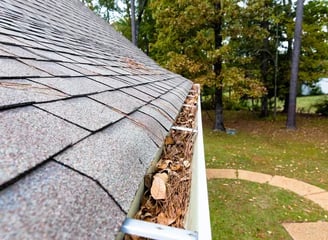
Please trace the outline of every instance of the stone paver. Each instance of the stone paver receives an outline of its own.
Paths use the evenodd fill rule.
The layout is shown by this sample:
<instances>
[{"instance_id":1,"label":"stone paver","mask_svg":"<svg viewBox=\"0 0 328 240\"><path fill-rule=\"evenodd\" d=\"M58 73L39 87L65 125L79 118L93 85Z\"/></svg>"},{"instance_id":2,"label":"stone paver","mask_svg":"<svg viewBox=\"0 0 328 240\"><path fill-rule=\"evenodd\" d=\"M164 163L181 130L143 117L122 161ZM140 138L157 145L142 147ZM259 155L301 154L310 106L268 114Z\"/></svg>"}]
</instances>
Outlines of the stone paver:
<instances>
[{"instance_id":1,"label":"stone paver","mask_svg":"<svg viewBox=\"0 0 328 240\"><path fill-rule=\"evenodd\" d=\"M316 203L326 210L328 211L328 192L325 191L320 193L303 196L306 198Z\"/></svg>"},{"instance_id":2,"label":"stone paver","mask_svg":"<svg viewBox=\"0 0 328 240\"><path fill-rule=\"evenodd\" d=\"M312 194L325 192L326 191L320 188L301 181L294 179L281 176L274 176L270 182L269 183L270 185L275 186L294 192L299 195L302 196Z\"/></svg>"},{"instance_id":3,"label":"stone paver","mask_svg":"<svg viewBox=\"0 0 328 240\"><path fill-rule=\"evenodd\" d=\"M237 177L237 170L233 169L207 169L206 171L207 179L218 178L236 179Z\"/></svg>"},{"instance_id":4,"label":"stone paver","mask_svg":"<svg viewBox=\"0 0 328 240\"><path fill-rule=\"evenodd\" d=\"M266 174L244 170L232 169L207 169L207 179L218 178L238 179L250 181L260 183L267 183L270 185L282 188L293 192L318 204L319 206L328 211L328 192L323 189L301 181L295 179L289 178L282 176L273 176ZM283 223L284 227L293 239L294 240L328 240L328 222L315 222L313 223Z\"/></svg>"},{"instance_id":5,"label":"stone paver","mask_svg":"<svg viewBox=\"0 0 328 240\"><path fill-rule=\"evenodd\" d=\"M267 174L260 173L243 170L238 170L238 179L246 180L259 183L268 183L272 178L272 176Z\"/></svg>"},{"instance_id":6,"label":"stone paver","mask_svg":"<svg viewBox=\"0 0 328 240\"><path fill-rule=\"evenodd\" d=\"M284 227L294 240L328 240L328 222L311 222L309 223L284 223L282 224Z\"/></svg>"}]
</instances>

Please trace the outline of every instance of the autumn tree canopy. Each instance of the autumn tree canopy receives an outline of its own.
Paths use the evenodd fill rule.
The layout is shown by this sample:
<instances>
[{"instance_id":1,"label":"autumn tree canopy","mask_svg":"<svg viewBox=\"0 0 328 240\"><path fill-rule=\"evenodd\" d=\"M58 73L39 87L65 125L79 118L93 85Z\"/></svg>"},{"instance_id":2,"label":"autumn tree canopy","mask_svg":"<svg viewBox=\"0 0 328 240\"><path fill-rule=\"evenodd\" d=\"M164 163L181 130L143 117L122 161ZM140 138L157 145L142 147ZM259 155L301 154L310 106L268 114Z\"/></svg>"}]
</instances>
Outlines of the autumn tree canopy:
<instances>
[{"instance_id":1,"label":"autumn tree canopy","mask_svg":"<svg viewBox=\"0 0 328 240\"><path fill-rule=\"evenodd\" d=\"M261 112L264 116L268 114L274 96L285 101L285 110L288 106L288 96L295 21L296 8L295 1L289 0L182 0L175 1L165 0L137 0L136 5L136 13L138 25L138 46L161 65L194 81L201 84L208 92L216 96L216 104L220 97L216 90L222 90L223 102L250 99L261 99ZM310 0L305 3L304 8L302 39L299 72L299 84L305 83L310 85L322 77L328 77L328 2L324 0ZM131 19L129 7L129 0L122 0L121 4L125 5L125 12L121 12L121 18L114 23L115 28L131 39ZM119 6L115 0L99 0L98 5L93 0L82 0L92 8L99 12L100 8L108 7L113 11Z\"/></svg>"}]
</instances>

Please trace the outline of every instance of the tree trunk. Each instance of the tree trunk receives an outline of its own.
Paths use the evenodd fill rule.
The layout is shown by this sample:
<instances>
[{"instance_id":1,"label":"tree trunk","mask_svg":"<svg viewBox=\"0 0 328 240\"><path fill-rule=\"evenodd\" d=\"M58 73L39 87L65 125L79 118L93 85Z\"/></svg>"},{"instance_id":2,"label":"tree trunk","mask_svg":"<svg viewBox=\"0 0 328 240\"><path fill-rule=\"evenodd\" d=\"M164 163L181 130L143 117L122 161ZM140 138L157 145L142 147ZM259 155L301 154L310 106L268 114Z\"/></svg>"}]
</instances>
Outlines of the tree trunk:
<instances>
[{"instance_id":1,"label":"tree trunk","mask_svg":"<svg viewBox=\"0 0 328 240\"><path fill-rule=\"evenodd\" d=\"M215 94L216 107L215 108L215 119L214 130L222 131L226 130L224 126L223 117L223 83L222 85L223 80L221 75L222 67L222 60L219 56L214 64L214 71L218 84L216 85ZM213 25L214 31L215 49L218 49L222 47L222 17L220 12L221 10L221 6L220 2L219 2L215 4L215 8L218 14L218 17L216 22L214 22L214 27Z\"/></svg>"},{"instance_id":2,"label":"tree trunk","mask_svg":"<svg viewBox=\"0 0 328 240\"><path fill-rule=\"evenodd\" d=\"M138 14L136 19L135 20L135 44L136 46L140 45L138 43L139 31L142 20L142 17L148 2L148 0L139 0L138 3ZM149 55L149 50L147 45L147 55ZM133 1L135 0L131 0Z\"/></svg>"},{"instance_id":3,"label":"tree trunk","mask_svg":"<svg viewBox=\"0 0 328 240\"><path fill-rule=\"evenodd\" d=\"M260 117L267 117L269 115L268 110L268 96L266 95L262 97L261 100L261 110Z\"/></svg>"},{"instance_id":4,"label":"tree trunk","mask_svg":"<svg viewBox=\"0 0 328 240\"><path fill-rule=\"evenodd\" d=\"M303 7L304 1L302 0L298 0L297 2L296 17L295 28L294 39L294 43L292 59L291 76L290 82L289 99L288 114L287 119L287 123L286 125L287 129L295 129L296 127L296 106L297 86L299 66L299 62L301 46L302 23L303 15Z\"/></svg>"},{"instance_id":5,"label":"tree trunk","mask_svg":"<svg viewBox=\"0 0 328 240\"><path fill-rule=\"evenodd\" d=\"M268 79L267 77L269 69L269 61L272 60L272 59L269 46L269 38L267 37L266 36L263 40L263 44L261 52L261 66L260 64L261 69L262 81L264 85L267 85L268 83ZM263 117L267 117L268 115L268 96L266 95L262 97L261 102L261 111L260 116ZM269 23L268 21L264 21L261 23L261 27L264 29L269 30Z\"/></svg>"},{"instance_id":6,"label":"tree trunk","mask_svg":"<svg viewBox=\"0 0 328 240\"><path fill-rule=\"evenodd\" d=\"M222 102L223 96L223 92L222 88L216 88L215 95L216 100L215 117L215 123L214 130L224 131L226 130L224 125L223 112L223 100Z\"/></svg>"},{"instance_id":7,"label":"tree trunk","mask_svg":"<svg viewBox=\"0 0 328 240\"><path fill-rule=\"evenodd\" d=\"M292 39L288 39L288 43L287 56L288 62L291 63L292 61L292 43L293 43ZM288 113L289 101L289 92L287 92L284 97L284 106L283 113ZM285 84L286 89L290 89L290 85L289 87L290 82L288 80ZM291 68L291 64L290 63L289 69ZM286 71L284 74L288 75L287 74Z\"/></svg>"},{"instance_id":8,"label":"tree trunk","mask_svg":"<svg viewBox=\"0 0 328 240\"><path fill-rule=\"evenodd\" d=\"M283 97L284 104L282 112L283 113L288 114L289 96L290 73L292 58L292 52L293 36L288 33L287 35L287 39L284 41L287 41L287 52L284 59L284 63L280 70L280 78L282 81L283 87L289 91L285 90L282 97ZM294 18L292 10L292 1L290 0L283 0L283 4L287 12L287 17L292 19Z\"/></svg>"},{"instance_id":9,"label":"tree trunk","mask_svg":"<svg viewBox=\"0 0 328 240\"><path fill-rule=\"evenodd\" d=\"M132 38L132 42L136 47L137 45L136 28L135 9L135 0L131 0L131 30Z\"/></svg>"}]
</instances>

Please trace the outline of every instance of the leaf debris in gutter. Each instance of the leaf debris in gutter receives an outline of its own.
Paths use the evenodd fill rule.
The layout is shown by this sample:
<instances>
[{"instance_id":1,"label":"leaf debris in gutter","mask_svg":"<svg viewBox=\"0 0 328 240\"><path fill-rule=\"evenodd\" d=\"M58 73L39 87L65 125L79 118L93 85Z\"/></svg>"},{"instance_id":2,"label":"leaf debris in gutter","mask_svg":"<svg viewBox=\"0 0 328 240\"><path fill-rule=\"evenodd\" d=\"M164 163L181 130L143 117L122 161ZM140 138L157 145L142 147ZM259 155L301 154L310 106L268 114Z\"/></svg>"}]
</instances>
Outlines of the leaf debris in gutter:
<instances>
[{"instance_id":1,"label":"leaf debris in gutter","mask_svg":"<svg viewBox=\"0 0 328 240\"><path fill-rule=\"evenodd\" d=\"M197 131L184 131L173 127L165 140L162 154L156 166L155 173L144 175L144 181L145 189L139 210L135 215L134 218L145 221L162 224L179 228L184 228L184 220L188 209L190 194L192 173L191 172L191 164L193 153L193 148L195 137ZM198 94L198 90L195 84L186 99L182 109L180 112L174 125L183 128L192 129L196 129L196 118ZM130 235L126 235L124 240L140 240L145 238Z\"/></svg>"}]
</instances>

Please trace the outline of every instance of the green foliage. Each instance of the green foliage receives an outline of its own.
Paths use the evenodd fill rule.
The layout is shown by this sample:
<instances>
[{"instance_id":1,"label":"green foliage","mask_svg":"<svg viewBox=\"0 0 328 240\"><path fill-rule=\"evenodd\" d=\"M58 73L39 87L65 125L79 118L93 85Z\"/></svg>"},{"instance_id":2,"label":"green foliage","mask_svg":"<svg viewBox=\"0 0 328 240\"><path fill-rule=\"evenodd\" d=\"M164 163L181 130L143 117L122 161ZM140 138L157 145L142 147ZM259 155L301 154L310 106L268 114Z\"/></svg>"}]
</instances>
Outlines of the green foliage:
<instances>
[{"instance_id":1,"label":"green foliage","mask_svg":"<svg viewBox=\"0 0 328 240\"><path fill-rule=\"evenodd\" d=\"M182 0L176 2L165 0L155 0L151 2L151 8L153 12L153 16L156 21L156 29L158 33L157 39L155 43L151 45L151 56L161 64L171 70L197 82L204 86L213 87L218 87L230 92L232 98L237 99L245 96L252 97L258 97L262 96L265 90L256 73L256 68L251 74L249 70L245 71L243 67L245 63L251 65L251 60L245 56L240 57L236 53L230 33L241 34L237 31L238 27L234 22L240 15L240 10L237 4L238 1L221 1L222 5L221 10L215 7L218 1L212 1L194 0L190 1ZM222 27L223 44L220 48L216 48L215 43L214 29L219 17L224 17L224 23ZM219 60L223 62L223 67L220 76L216 76L213 71L213 65ZM222 84L217 79L223 79ZM211 99L209 103L214 102Z\"/></svg>"},{"instance_id":2,"label":"green foliage","mask_svg":"<svg viewBox=\"0 0 328 240\"><path fill-rule=\"evenodd\" d=\"M308 95L314 96L319 95L323 95L323 93L320 86L314 85L311 89L310 94Z\"/></svg>"},{"instance_id":3,"label":"green foliage","mask_svg":"<svg viewBox=\"0 0 328 240\"><path fill-rule=\"evenodd\" d=\"M328 75L328 33L327 29L328 17L328 2L321 0L313 0L304 6L304 20L303 27L302 46L302 50L300 66L300 71L299 75L300 81L304 82L309 83L317 82L319 78L324 77Z\"/></svg>"},{"instance_id":4,"label":"green foliage","mask_svg":"<svg viewBox=\"0 0 328 240\"><path fill-rule=\"evenodd\" d=\"M293 1L261 0L247 0L242 5L240 0L180 0L176 1L166 0L136 0L136 13L138 24L138 46L151 57L163 66L190 79L204 86L223 88L224 92L229 94L230 98L234 101L247 98L256 99L266 95L269 99L273 97L275 84L275 70L277 70L277 92L280 100L285 100L289 90L290 70L295 13L295 6ZM327 29L328 15L328 2L324 0L312 0L305 3L304 10L303 31L299 78L299 82L311 85L320 78L328 75L328 33ZM80 0L108 20L110 15L113 11L120 12L121 18L113 24L115 28L131 40L130 1L124 0L125 9L119 9L115 0ZM214 33L220 21L222 45L216 46ZM214 64L222 61L222 69L218 77L213 72ZM275 57L277 50L277 39L278 41L278 56L277 69L275 69Z\"/></svg>"},{"instance_id":5,"label":"green foliage","mask_svg":"<svg viewBox=\"0 0 328 240\"><path fill-rule=\"evenodd\" d=\"M117 4L117 1L113 0L96 0L98 1L92 0L81 0L86 6L99 15L103 18L108 22L110 22L113 18L115 12L119 12L120 10Z\"/></svg>"},{"instance_id":6,"label":"green foliage","mask_svg":"<svg viewBox=\"0 0 328 240\"><path fill-rule=\"evenodd\" d=\"M315 105L316 109L317 107L316 113L320 114L324 116L328 116L328 98L326 98L326 99L316 104Z\"/></svg>"},{"instance_id":7,"label":"green foliage","mask_svg":"<svg viewBox=\"0 0 328 240\"><path fill-rule=\"evenodd\" d=\"M156 35L155 22L152 16L151 10L149 6L149 1L145 0L136 1L136 17L137 33L137 37L138 47L144 51L148 55L150 55L150 46L154 41L155 43ZM123 17L115 22L113 24L114 28L118 31L122 33L124 36L130 40L132 40L131 25L130 7L128 1L126 0L126 4L127 8L126 8L124 13L122 13Z\"/></svg>"},{"instance_id":8,"label":"green foliage","mask_svg":"<svg viewBox=\"0 0 328 240\"><path fill-rule=\"evenodd\" d=\"M224 101L224 105L226 110L231 110L235 111L244 110L248 110L248 105L243 101L235 101L228 98L225 98Z\"/></svg>"},{"instance_id":9,"label":"green foliage","mask_svg":"<svg viewBox=\"0 0 328 240\"><path fill-rule=\"evenodd\" d=\"M213 31L209 28L204 26L210 21L211 15L210 7L207 1L195 0L191 3L190 1L178 1L177 3L173 1L165 1L153 0L150 5L153 13L153 16L156 21L156 27L158 34L156 42L151 47L151 56L161 64L169 69L186 77L192 79L206 75L207 72L211 72L211 63L208 58L208 52L213 50Z\"/></svg>"}]
</instances>

